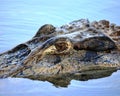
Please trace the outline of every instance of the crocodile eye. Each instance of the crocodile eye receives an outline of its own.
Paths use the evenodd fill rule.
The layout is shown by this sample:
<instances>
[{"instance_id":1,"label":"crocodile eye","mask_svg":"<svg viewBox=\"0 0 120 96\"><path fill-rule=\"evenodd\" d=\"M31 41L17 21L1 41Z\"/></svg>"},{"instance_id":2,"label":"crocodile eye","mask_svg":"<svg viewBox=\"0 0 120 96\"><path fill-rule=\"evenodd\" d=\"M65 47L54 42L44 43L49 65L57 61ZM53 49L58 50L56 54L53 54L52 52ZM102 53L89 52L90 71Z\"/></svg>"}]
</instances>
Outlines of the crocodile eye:
<instances>
[{"instance_id":1,"label":"crocodile eye","mask_svg":"<svg viewBox=\"0 0 120 96\"><path fill-rule=\"evenodd\" d=\"M67 40L61 40L57 41L54 45L56 49L56 53L65 53L69 51L71 47L71 42Z\"/></svg>"},{"instance_id":2,"label":"crocodile eye","mask_svg":"<svg viewBox=\"0 0 120 96\"><path fill-rule=\"evenodd\" d=\"M55 45L56 48L58 52L63 52L61 51L67 50L68 46L68 44L64 42L57 42Z\"/></svg>"}]
</instances>

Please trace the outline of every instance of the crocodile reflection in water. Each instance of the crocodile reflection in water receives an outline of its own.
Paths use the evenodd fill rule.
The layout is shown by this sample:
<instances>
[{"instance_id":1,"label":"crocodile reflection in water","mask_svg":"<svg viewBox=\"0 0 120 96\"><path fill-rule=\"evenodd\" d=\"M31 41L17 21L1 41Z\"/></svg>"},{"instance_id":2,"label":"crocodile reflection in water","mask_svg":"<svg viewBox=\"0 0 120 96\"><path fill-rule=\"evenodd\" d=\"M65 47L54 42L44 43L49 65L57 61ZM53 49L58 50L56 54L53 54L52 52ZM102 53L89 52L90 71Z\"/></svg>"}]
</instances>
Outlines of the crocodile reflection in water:
<instances>
[{"instance_id":1,"label":"crocodile reflection in water","mask_svg":"<svg viewBox=\"0 0 120 96\"><path fill-rule=\"evenodd\" d=\"M84 72L80 72L73 74L75 73L71 74L73 73L69 74L59 75L49 76L51 77L42 75L40 76L29 76L25 78L29 78L33 80L47 81L53 84L54 86L59 87L68 87L69 83L70 85L71 80L73 80L86 81L92 79L96 79L110 76L112 73L117 71L116 68L110 69L112 68L107 67L109 68L106 68L102 70L96 70L98 69Z\"/></svg>"}]
</instances>

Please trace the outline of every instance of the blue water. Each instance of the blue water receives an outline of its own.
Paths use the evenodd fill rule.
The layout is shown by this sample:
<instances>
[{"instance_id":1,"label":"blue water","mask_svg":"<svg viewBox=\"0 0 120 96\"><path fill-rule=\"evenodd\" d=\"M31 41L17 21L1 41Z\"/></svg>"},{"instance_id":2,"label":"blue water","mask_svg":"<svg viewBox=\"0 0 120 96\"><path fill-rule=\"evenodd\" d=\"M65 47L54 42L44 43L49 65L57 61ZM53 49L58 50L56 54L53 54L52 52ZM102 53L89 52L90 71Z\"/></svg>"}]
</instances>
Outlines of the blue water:
<instances>
[{"instance_id":1,"label":"blue water","mask_svg":"<svg viewBox=\"0 0 120 96\"><path fill-rule=\"evenodd\" d=\"M71 22L71 21L83 18L87 18L91 21L96 20L106 19L115 24L120 25L120 0L68 0L0 0L0 53L1 53L14 47L19 44L24 42L30 39L34 36L36 32L39 28L41 26L44 24L52 24L55 26L60 26L67 23ZM12 78L5 79L1 79L0 82L0 96L53 96L120 96L120 92L119 94L120 88L120 71L116 72L112 76L100 79L91 80L83 82L81 81L74 81L76 80L71 81L71 86L70 84L68 88L57 88L53 86L49 82L34 81L26 79L10 79Z\"/></svg>"}]
</instances>

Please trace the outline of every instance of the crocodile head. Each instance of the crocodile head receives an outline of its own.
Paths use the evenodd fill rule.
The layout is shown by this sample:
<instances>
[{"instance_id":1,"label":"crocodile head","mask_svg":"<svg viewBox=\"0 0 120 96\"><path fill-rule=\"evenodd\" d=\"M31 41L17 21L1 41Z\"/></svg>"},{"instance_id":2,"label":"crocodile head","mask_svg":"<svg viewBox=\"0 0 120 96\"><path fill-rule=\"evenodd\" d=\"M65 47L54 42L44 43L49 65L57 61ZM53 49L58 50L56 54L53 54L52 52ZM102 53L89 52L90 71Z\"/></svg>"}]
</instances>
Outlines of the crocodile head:
<instances>
[{"instance_id":1,"label":"crocodile head","mask_svg":"<svg viewBox=\"0 0 120 96\"><path fill-rule=\"evenodd\" d=\"M51 82L56 80L56 79L60 78L67 80L67 79L61 77L67 77L70 79L69 80L77 78L81 80L83 79L87 80L91 78L91 77L95 78L102 77L101 74L108 71L108 74L110 71L110 74L119 68L120 64L120 56L119 47L118 47L120 43L119 36L116 36L116 30L119 31L120 29L118 26L116 27L109 24L109 21L104 20L93 22L92 23L85 19L81 19L81 20L74 21L68 24L64 25L60 27L55 27L51 24L47 24L41 27L33 38L27 42L19 45L11 50L0 55L1 60L0 61L1 68L0 72L1 74L0 76L3 77L13 76L18 77L25 77L34 79L47 80ZM115 39L115 35L116 37L118 39Z\"/></svg>"}]
</instances>

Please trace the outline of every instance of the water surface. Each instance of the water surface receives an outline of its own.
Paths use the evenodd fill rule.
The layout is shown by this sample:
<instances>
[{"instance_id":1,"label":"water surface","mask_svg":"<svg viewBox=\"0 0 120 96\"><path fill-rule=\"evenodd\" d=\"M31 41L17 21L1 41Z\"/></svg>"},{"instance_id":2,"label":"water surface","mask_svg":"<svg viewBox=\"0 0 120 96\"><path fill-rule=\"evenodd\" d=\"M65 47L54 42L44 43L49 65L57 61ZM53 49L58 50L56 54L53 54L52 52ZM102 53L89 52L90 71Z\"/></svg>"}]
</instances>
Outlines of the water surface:
<instances>
[{"instance_id":1,"label":"water surface","mask_svg":"<svg viewBox=\"0 0 120 96\"><path fill-rule=\"evenodd\" d=\"M34 36L39 27L45 24L52 24L55 26L60 26L67 23L72 21L75 20L83 18L87 18L91 21L96 20L106 19L110 21L119 25L120 25L120 4L120 0L105 0L107 1L99 0L0 0L0 53L5 52L5 51L10 49L21 43L25 42L30 39ZM100 79L96 79L87 81L78 81L72 80L70 85L66 88L58 88L54 87L50 82L35 81L27 79L12 78L4 79L0 79L0 96L119 96L120 94L120 71L116 72L112 76Z\"/></svg>"}]
</instances>

